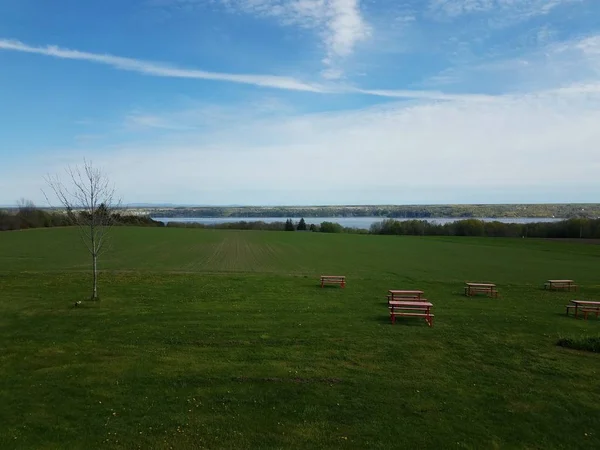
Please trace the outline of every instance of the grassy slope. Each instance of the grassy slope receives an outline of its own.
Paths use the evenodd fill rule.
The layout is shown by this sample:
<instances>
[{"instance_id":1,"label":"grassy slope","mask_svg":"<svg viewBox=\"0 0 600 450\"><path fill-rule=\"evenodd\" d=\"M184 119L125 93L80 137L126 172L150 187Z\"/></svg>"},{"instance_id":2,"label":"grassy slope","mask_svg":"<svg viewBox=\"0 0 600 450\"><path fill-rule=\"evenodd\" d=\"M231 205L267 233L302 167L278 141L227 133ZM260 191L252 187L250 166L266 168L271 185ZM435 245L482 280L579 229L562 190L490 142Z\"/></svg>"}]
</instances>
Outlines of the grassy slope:
<instances>
[{"instance_id":1,"label":"grassy slope","mask_svg":"<svg viewBox=\"0 0 600 450\"><path fill-rule=\"evenodd\" d=\"M71 229L0 233L0 448L97 448L101 446L131 448L302 448L329 447L354 448L448 448L599 448L600 355L565 350L554 345L559 335L597 334L600 321L565 318L563 306L573 295L540 291L541 282L550 277L571 277L581 282L585 298L600 298L600 246L521 240L427 238L123 228L114 231L114 251L104 257L100 303L74 308L70 304L88 294L87 260ZM435 306L436 324L431 330L422 321L407 320L390 327L384 297L388 288L423 288ZM498 282L501 299L466 299L459 294L466 279ZM347 290L316 288L316 276L322 272L348 275Z\"/></svg>"}]
</instances>

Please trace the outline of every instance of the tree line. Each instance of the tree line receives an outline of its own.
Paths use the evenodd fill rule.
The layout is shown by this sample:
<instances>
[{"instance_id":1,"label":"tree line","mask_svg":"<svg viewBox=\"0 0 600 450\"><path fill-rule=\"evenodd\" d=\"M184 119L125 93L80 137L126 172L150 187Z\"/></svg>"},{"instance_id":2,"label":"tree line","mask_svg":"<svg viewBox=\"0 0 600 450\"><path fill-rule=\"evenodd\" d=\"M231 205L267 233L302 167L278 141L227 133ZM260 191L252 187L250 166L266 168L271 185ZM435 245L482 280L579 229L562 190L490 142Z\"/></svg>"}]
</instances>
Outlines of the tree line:
<instances>
[{"instance_id":1,"label":"tree line","mask_svg":"<svg viewBox=\"0 0 600 450\"><path fill-rule=\"evenodd\" d=\"M519 238L523 237L538 238L569 238L600 239L600 219L575 218L557 222L509 223L494 221L489 222L475 219L459 220L441 225L422 220L411 220L401 221L393 219L388 219L372 224L369 230L348 227L344 227L336 222L325 221L320 224L312 224L308 226L303 218L296 224L290 218L284 222L245 221L215 224L169 222L166 227L175 228L186 228L246 230L287 231L303 231L329 233L340 233L386 235L445 236L506 237Z\"/></svg>"},{"instance_id":2,"label":"tree line","mask_svg":"<svg viewBox=\"0 0 600 450\"><path fill-rule=\"evenodd\" d=\"M245 221L208 224L184 222L168 222L166 226L169 228L185 228L204 229L227 230L248 230L281 231L319 232L328 233L342 233L367 234L369 230L348 227L344 227L338 223L325 221L320 224L307 224L304 218L302 218L296 224L292 219L288 219L284 222Z\"/></svg>"},{"instance_id":3,"label":"tree line","mask_svg":"<svg viewBox=\"0 0 600 450\"><path fill-rule=\"evenodd\" d=\"M444 224L437 224L422 220L403 220L387 219L373 224L369 230L347 227L332 221L325 221L319 224L306 224L304 217L296 223L289 218L284 222L244 221L215 224L169 222L166 226L170 228L186 228L285 231L306 231L311 232L392 235L442 236L518 237L547 238L573 238L600 239L600 219L574 218L556 222L512 223L466 219ZM16 210L8 211L0 211L0 231L21 230L32 228L39 228L73 226L78 222L76 215L86 214L82 211L76 212L71 211L61 212L38 208L30 201L20 200ZM112 222L117 226L138 226L165 227L164 223L154 220L147 216L128 214L124 211L111 211ZM103 211L100 206L99 214Z\"/></svg>"},{"instance_id":4,"label":"tree line","mask_svg":"<svg viewBox=\"0 0 600 450\"><path fill-rule=\"evenodd\" d=\"M501 204L489 205L481 204L479 205L430 205L330 206L281 207L154 207L137 208L137 210L154 217L173 218L171 217L244 218L279 217L283 219L287 217L367 217L423 219L428 218L513 218L517 217L536 218L543 218L554 217L561 218L584 217L592 218L600 216L600 204Z\"/></svg>"},{"instance_id":5,"label":"tree line","mask_svg":"<svg viewBox=\"0 0 600 450\"><path fill-rule=\"evenodd\" d=\"M60 227L73 226L82 221L77 219L84 219L85 211L60 211L37 208L33 202L26 200L19 200L17 209L7 210L0 210L0 231L12 231L36 228ZM112 221L116 226L140 226L163 227L163 222L156 221L147 216L141 216L128 214L124 211L112 211L109 213ZM99 209L99 215L103 210L100 204Z\"/></svg>"},{"instance_id":6,"label":"tree line","mask_svg":"<svg viewBox=\"0 0 600 450\"><path fill-rule=\"evenodd\" d=\"M562 221L554 222L516 223L506 223L495 221L489 222L473 219L461 220L441 225L419 220L400 221L392 219L373 224L369 230L370 234L393 235L447 236L509 237L552 238L600 239L600 219L573 218Z\"/></svg>"}]
</instances>

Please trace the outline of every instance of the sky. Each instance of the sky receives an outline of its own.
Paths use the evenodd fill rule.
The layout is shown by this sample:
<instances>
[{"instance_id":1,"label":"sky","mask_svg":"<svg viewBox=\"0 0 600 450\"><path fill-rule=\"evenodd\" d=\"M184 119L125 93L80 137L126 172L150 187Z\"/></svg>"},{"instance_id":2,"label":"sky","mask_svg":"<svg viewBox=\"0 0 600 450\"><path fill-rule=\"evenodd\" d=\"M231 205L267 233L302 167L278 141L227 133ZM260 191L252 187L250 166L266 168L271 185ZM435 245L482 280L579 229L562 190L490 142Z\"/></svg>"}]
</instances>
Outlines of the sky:
<instances>
[{"instance_id":1,"label":"sky","mask_svg":"<svg viewBox=\"0 0 600 450\"><path fill-rule=\"evenodd\" d=\"M124 204L143 203L269 205L600 202L600 1L594 0L55 0L0 0L0 205L11 205L23 197L44 206L45 175L65 175L65 168L90 160L110 178Z\"/></svg>"}]
</instances>

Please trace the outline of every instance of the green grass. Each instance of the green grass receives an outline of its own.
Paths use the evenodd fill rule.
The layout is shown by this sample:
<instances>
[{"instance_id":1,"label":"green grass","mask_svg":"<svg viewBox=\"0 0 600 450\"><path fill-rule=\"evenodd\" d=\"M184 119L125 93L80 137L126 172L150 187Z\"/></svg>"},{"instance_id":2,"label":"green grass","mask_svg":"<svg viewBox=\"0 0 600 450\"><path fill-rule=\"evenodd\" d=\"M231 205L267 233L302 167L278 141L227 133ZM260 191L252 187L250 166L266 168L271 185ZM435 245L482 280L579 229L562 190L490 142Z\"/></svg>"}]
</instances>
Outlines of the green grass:
<instances>
[{"instance_id":1,"label":"green grass","mask_svg":"<svg viewBox=\"0 0 600 450\"><path fill-rule=\"evenodd\" d=\"M600 322L593 317L585 321L564 316L564 306L574 294L543 291L542 284L548 278L574 278L581 286L580 298L600 299L600 246L529 240L401 237L291 233L115 228L112 251L101 260L100 303L72 304L89 296L88 259L72 229L0 233L0 448L159 448L263 448L479 448L600 448L600 355L557 347L560 336L598 336ZM429 329L423 320L406 319L390 326L384 295L389 288L422 288L434 304L435 326ZM497 282L502 298L466 298L460 294L465 280ZM347 275L347 289L317 287L320 273Z\"/></svg>"},{"instance_id":2,"label":"green grass","mask_svg":"<svg viewBox=\"0 0 600 450\"><path fill-rule=\"evenodd\" d=\"M600 335L596 336L587 336L567 337L559 339L557 345L562 347L598 353L600 353Z\"/></svg>"}]
</instances>

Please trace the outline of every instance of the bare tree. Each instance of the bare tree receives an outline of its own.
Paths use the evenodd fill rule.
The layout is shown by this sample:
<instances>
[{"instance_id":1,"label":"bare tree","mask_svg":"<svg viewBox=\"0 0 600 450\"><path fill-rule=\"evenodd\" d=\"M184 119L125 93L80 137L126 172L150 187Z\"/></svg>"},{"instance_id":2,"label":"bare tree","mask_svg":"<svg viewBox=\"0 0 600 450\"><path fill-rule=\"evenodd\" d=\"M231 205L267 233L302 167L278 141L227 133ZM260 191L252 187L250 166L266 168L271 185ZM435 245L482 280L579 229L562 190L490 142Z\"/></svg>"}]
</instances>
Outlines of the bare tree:
<instances>
[{"instance_id":1,"label":"bare tree","mask_svg":"<svg viewBox=\"0 0 600 450\"><path fill-rule=\"evenodd\" d=\"M108 234L114 223L114 211L120 206L120 202L115 196L115 190L103 172L93 166L92 162L84 159L83 166L70 167L66 169L67 178L66 185L58 175L48 176L44 179L65 209L70 219L78 228L82 239L92 259L93 285L91 300L99 300L97 285L98 275L98 259L107 248Z\"/></svg>"},{"instance_id":2,"label":"bare tree","mask_svg":"<svg viewBox=\"0 0 600 450\"><path fill-rule=\"evenodd\" d=\"M29 212L33 210L35 210L35 204L30 200L24 198L20 198L17 202L17 207L20 213L21 212Z\"/></svg>"},{"instance_id":3,"label":"bare tree","mask_svg":"<svg viewBox=\"0 0 600 450\"><path fill-rule=\"evenodd\" d=\"M18 210L16 215L20 222L21 222L20 227L25 228L40 226L39 219L36 209L35 204L30 200L24 199L26 198L22 198L17 201L17 206Z\"/></svg>"}]
</instances>

